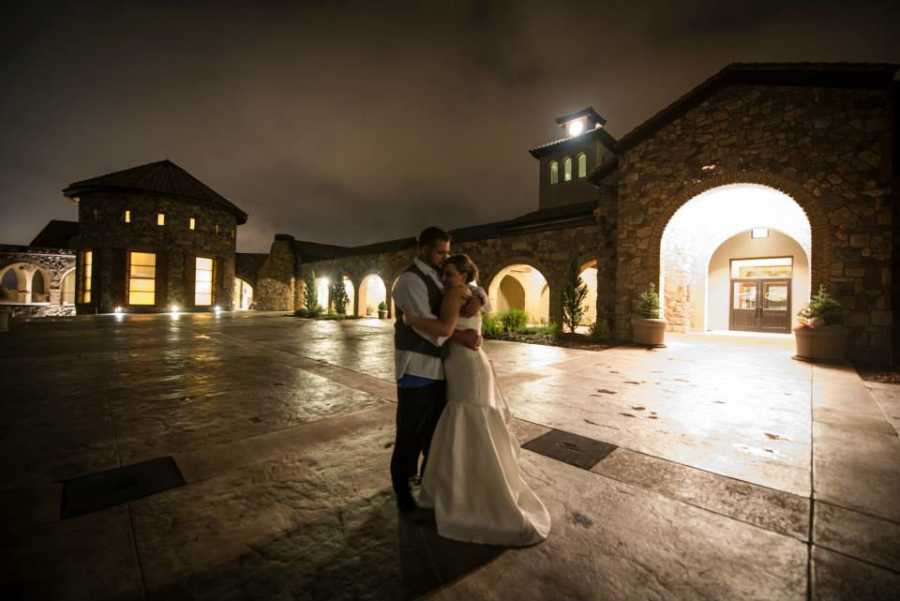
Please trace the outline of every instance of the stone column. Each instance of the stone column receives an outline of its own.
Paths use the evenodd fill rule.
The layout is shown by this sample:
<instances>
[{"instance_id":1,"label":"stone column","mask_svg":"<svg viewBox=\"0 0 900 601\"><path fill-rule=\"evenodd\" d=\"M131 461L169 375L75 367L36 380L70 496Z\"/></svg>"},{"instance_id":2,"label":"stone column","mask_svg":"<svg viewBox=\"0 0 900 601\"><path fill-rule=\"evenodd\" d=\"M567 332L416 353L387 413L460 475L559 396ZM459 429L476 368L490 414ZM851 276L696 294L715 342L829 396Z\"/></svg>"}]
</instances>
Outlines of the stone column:
<instances>
[{"instance_id":1,"label":"stone column","mask_svg":"<svg viewBox=\"0 0 900 601\"><path fill-rule=\"evenodd\" d=\"M257 310L286 311L294 311L296 306L295 302L296 288L294 243L293 236L282 234L277 234L270 250L269 256L260 268L254 293Z\"/></svg>"}]
</instances>

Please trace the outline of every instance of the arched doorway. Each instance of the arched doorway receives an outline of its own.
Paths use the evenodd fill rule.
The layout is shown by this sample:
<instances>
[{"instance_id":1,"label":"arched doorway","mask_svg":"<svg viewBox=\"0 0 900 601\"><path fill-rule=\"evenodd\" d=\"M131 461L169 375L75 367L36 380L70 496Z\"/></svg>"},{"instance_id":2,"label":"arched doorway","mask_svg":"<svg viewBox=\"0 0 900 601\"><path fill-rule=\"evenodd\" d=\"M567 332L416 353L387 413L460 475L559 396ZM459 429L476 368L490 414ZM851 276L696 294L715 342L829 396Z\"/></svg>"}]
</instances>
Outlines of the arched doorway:
<instances>
[{"instance_id":1,"label":"arched doorway","mask_svg":"<svg viewBox=\"0 0 900 601\"><path fill-rule=\"evenodd\" d=\"M235 310L250 310L253 305L253 289L251 285L241 278L235 277L233 301Z\"/></svg>"},{"instance_id":2,"label":"arched doorway","mask_svg":"<svg viewBox=\"0 0 900 601\"><path fill-rule=\"evenodd\" d=\"M506 267L498 272L491 281L488 290L489 299L494 311L501 312L516 309L525 311L528 316L528 322L532 324L545 324L549 322L549 285L543 274L536 268L527 264L514 264Z\"/></svg>"},{"instance_id":3,"label":"arched doorway","mask_svg":"<svg viewBox=\"0 0 900 601\"><path fill-rule=\"evenodd\" d=\"M60 304L65 305L74 305L75 301L76 285L76 272L73 268L62 278L60 300Z\"/></svg>"},{"instance_id":4,"label":"arched doorway","mask_svg":"<svg viewBox=\"0 0 900 601\"><path fill-rule=\"evenodd\" d=\"M370 274L363 279L360 285L357 315L362 316L377 317L379 304L387 300L386 288L383 280L378 274Z\"/></svg>"},{"instance_id":5,"label":"arched doorway","mask_svg":"<svg viewBox=\"0 0 900 601\"><path fill-rule=\"evenodd\" d=\"M753 184L732 184L714 188L692 198L674 213L664 229L660 244L660 271L659 286L662 312L671 330L685 332L718 329L789 332L794 314L809 301L811 252L811 228L805 212L792 198L774 188ZM723 328L723 312L728 314L728 328ZM792 257L789 270L783 259L788 256Z\"/></svg>"},{"instance_id":6,"label":"arched doorway","mask_svg":"<svg viewBox=\"0 0 900 601\"><path fill-rule=\"evenodd\" d=\"M4 271L0 277L0 287L2 287L2 294L0 294L0 300L10 303L16 303L21 302L20 297L20 290L25 290L26 286L20 282L19 274L14 266L10 266Z\"/></svg>"}]
</instances>

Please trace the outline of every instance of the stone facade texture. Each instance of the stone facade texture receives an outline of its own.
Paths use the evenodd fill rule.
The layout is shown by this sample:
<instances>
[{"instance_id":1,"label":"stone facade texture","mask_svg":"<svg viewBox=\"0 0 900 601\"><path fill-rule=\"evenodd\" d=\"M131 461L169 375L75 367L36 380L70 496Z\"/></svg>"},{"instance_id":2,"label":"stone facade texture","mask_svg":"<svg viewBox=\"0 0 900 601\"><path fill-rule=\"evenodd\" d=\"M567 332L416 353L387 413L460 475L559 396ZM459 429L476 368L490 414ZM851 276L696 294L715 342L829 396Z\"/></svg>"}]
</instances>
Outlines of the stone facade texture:
<instances>
[{"instance_id":1,"label":"stone facade texture","mask_svg":"<svg viewBox=\"0 0 900 601\"><path fill-rule=\"evenodd\" d=\"M69 316L75 314L75 305L64 303L63 292L63 282L65 277L75 269L75 255L72 250L0 245L0 278L10 269L19 270L30 278L36 270L43 275L45 288L46 300L42 302L31 302L29 298L21 299L17 298L0 301L0 310L6 310L14 317L32 317ZM19 274L18 296L25 296L27 285Z\"/></svg>"},{"instance_id":2,"label":"stone facade texture","mask_svg":"<svg viewBox=\"0 0 900 601\"><path fill-rule=\"evenodd\" d=\"M890 154L893 125L890 96L879 90L778 86L727 86L620 155L617 176L619 201L615 316L616 334L627 338L636 296L649 282L659 282L660 244L664 228L676 210L700 193L724 184L749 183L766 185L784 192L801 206L809 219L812 233L812 290L824 284L848 308L848 324L851 328L851 355L862 360L891 355L893 210Z\"/></svg>"},{"instance_id":3,"label":"stone facade texture","mask_svg":"<svg viewBox=\"0 0 900 601\"><path fill-rule=\"evenodd\" d=\"M154 306L128 308L137 311L163 311L174 304L185 310L194 310L195 257L215 258L216 264L214 303L225 309L231 309L235 274L236 218L231 213L181 199L143 193L95 192L79 196L79 235L72 241L79 250L92 250L94 265L92 301L88 304L78 304L78 313L111 312L117 306L127 307L128 252L155 252L157 261L156 280L156 302ZM159 212L165 215L165 225L156 224ZM125 210L130 211L130 224L124 221ZM195 220L195 230L188 228L191 217ZM83 266L79 257L79 287ZM80 287L77 298L82 299ZM197 310L210 310L207 306Z\"/></svg>"},{"instance_id":4,"label":"stone facade texture","mask_svg":"<svg viewBox=\"0 0 900 601\"><path fill-rule=\"evenodd\" d=\"M843 72L841 84L819 85L824 70L799 66L799 71L811 76L801 84L784 79L785 70L775 67L766 83L751 66L749 76L708 87L703 93L676 103L616 143L611 157L591 177L596 186L586 197L566 201L594 202L594 223L574 226L558 223L519 232L462 237L453 243L453 251L469 253L482 270L480 282L485 287L504 266L524 262L542 271L551 288L550 320L561 321L560 288L569 260L597 260L598 280L597 314L619 339L630 340L632 315L639 292L660 279L662 233L676 211L699 194L728 184L757 184L787 194L805 212L811 231L810 272L813 293L823 284L846 306L852 359L885 364L900 341L894 309L900 301L897 223L900 170L894 158L900 145L895 114L900 108L896 84L864 84ZM364 277L377 273L389 288L414 255L414 240L338 251L330 258L304 256L287 235L277 237L268 260L260 267L256 299L260 307L290 310L301 306L303 269L314 269L318 276L349 276L357 292ZM691 330L689 287L680 283L674 269L667 285L666 310L675 330ZM542 182L551 152L539 160ZM573 149L561 144L560 153L567 154Z\"/></svg>"}]
</instances>

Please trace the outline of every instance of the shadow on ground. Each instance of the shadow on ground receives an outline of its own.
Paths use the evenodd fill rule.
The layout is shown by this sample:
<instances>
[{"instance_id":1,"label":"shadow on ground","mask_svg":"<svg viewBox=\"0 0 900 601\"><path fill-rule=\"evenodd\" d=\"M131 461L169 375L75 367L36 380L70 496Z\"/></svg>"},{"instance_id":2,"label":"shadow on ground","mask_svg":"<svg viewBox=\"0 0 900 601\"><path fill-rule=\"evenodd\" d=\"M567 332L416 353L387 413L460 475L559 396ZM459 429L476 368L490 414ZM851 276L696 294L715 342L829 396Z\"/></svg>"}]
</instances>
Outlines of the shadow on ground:
<instances>
[{"instance_id":1,"label":"shadow on ground","mask_svg":"<svg viewBox=\"0 0 900 601\"><path fill-rule=\"evenodd\" d=\"M256 600L290 599L342 601L347 600L397 600L416 599L456 581L486 565L503 554L505 548L456 542L438 537L433 519L420 523L398 517L391 492L385 490L324 515L316 521L296 524L293 528L269 540L246 545L247 552L231 561L187 576L158 589L148 591L148 598L162 600L203 599Z\"/></svg>"}]
</instances>

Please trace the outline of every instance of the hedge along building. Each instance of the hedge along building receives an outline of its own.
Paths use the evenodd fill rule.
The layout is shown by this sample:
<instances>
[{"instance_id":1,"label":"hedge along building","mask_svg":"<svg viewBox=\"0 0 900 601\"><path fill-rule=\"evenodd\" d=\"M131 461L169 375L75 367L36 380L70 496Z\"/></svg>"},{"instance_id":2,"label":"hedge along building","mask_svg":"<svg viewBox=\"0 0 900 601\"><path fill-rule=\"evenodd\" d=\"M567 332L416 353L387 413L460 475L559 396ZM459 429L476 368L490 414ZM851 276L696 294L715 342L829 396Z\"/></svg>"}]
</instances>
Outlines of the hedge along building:
<instances>
[{"instance_id":1,"label":"hedge along building","mask_svg":"<svg viewBox=\"0 0 900 601\"><path fill-rule=\"evenodd\" d=\"M156 312L173 309L207 311L217 307L232 309L235 284L236 227L247 221L247 214L171 161L165 160L74 183L64 190L65 195L78 203L78 233L72 244L77 251L77 266L75 302L78 313L106 313L114 310Z\"/></svg>"},{"instance_id":2,"label":"hedge along building","mask_svg":"<svg viewBox=\"0 0 900 601\"><path fill-rule=\"evenodd\" d=\"M810 293L824 285L846 306L852 356L869 361L886 361L898 343L892 308L900 302L900 282L892 276L898 269L898 185L900 181L897 64L735 64L727 67L617 141L605 131L603 118L590 109L558 118L567 136L530 151L540 162L539 210L519 219L454 231L454 250L469 253L482 269L481 284L506 292L507 306L520 301L514 285L495 281L506 269L520 264L539 271L548 285L548 320L560 321L562 282L571 259L596 280L595 312L619 338L628 338L637 295L652 283L661 291L664 314L674 331L739 330L788 332L799 309L808 302ZM296 241L290 235L278 235L256 275L258 308L289 310L301 306L303 270L312 269L321 277L348 279L358 299L360 285L371 275L377 275L387 291L415 252L414 238L352 248Z\"/></svg>"}]
</instances>

